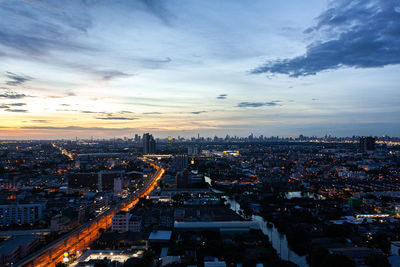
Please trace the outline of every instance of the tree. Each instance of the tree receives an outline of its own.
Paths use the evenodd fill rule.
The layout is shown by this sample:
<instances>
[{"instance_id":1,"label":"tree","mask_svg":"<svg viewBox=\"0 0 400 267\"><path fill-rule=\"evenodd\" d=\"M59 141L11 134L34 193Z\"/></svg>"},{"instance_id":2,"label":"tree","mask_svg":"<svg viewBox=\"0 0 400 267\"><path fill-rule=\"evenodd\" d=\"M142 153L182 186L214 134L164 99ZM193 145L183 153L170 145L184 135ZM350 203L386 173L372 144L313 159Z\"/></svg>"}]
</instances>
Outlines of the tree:
<instances>
[{"instance_id":1,"label":"tree","mask_svg":"<svg viewBox=\"0 0 400 267\"><path fill-rule=\"evenodd\" d=\"M153 252L149 250L147 250L143 253L143 257L139 260L140 261L134 264L135 265L130 265L126 264L126 266L146 267L151 266L154 260L154 256L155 256Z\"/></svg>"}]
</instances>

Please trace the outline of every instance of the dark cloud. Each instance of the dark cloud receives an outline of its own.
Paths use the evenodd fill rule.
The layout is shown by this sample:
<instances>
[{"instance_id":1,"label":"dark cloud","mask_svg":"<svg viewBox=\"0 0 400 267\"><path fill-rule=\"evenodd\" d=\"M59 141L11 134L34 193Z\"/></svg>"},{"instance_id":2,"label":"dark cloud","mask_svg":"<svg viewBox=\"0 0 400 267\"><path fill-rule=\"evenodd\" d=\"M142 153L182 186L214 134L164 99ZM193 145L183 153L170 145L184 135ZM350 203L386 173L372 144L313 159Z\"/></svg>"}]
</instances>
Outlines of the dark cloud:
<instances>
[{"instance_id":1,"label":"dark cloud","mask_svg":"<svg viewBox=\"0 0 400 267\"><path fill-rule=\"evenodd\" d=\"M80 113L91 114L100 113L98 112L92 111L82 110L84 111L79 111Z\"/></svg>"},{"instance_id":2,"label":"dark cloud","mask_svg":"<svg viewBox=\"0 0 400 267\"><path fill-rule=\"evenodd\" d=\"M5 109L5 111L10 112L20 113L24 113L28 112L28 110L22 109L12 109L9 108Z\"/></svg>"},{"instance_id":3,"label":"dark cloud","mask_svg":"<svg viewBox=\"0 0 400 267\"><path fill-rule=\"evenodd\" d=\"M195 111L193 112L189 112L192 114L197 114L195 115L203 113L207 113L207 111Z\"/></svg>"},{"instance_id":4,"label":"dark cloud","mask_svg":"<svg viewBox=\"0 0 400 267\"><path fill-rule=\"evenodd\" d=\"M120 117L109 116L105 117L98 117L95 119L102 120L136 120L139 118L125 117Z\"/></svg>"},{"instance_id":5,"label":"dark cloud","mask_svg":"<svg viewBox=\"0 0 400 267\"><path fill-rule=\"evenodd\" d=\"M125 77L131 76L131 74L129 74L122 72L118 70L93 70L92 72L100 76L104 80L111 80L116 78Z\"/></svg>"},{"instance_id":6,"label":"dark cloud","mask_svg":"<svg viewBox=\"0 0 400 267\"><path fill-rule=\"evenodd\" d=\"M253 74L270 73L284 74L294 77L312 75L325 70L336 69L343 67L368 68L379 67L400 63L400 1L396 0L341 0L330 2L329 8L318 17L316 25L306 30L305 34L313 34L316 36L325 36L315 41L308 46L305 54L298 57L273 61L267 63L251 71Z\"/></svg>"},{"instance_id":7,"label":"dark cloud","mask_svg":"<svg viewBox=\"0 0 400 267\"><path fill-rule=\"evenodd\" d=\"M221 95L217 96L217 99L226 99L227 98L227 94L219 94Z\"/></svg>"},{"instance_id":8,"label":"dark cloud","mask_svg":"<svg viewBox=\"0 0 400 267\"><path fill-rule=\"evenodd\" d=\"M14 106L24 106L28 104L25 103L12 103L7 105Z\"/></svg>"},{"instance_id":9,"label":"dark cloud","mask_svg":"<svg viewBox=\"0 0 400 267\"><path fill-rule=\"evenodd\" d=\"M10 108L10 106L5 104L0 104L0 109L6 109Z\"/></svg>"},{"instance_id":10,"label":"dark cloud","mask_svg":"<svg viewBox=\"0 0 400 267\"><path fill-rule=\"evenodd\" d=\"M147 115L151 115L164 114L160 112L145 112L141 114Z\"/></svg>"},{"instance_id":11,"label":"dark cloud","mask_svg":"<svg viewBox=\"0 0 400 267\"><path fill-rule=\"evenodd\" d=\"M52 121L46 120L38 119L36 120L31 120L32 122L41 123L49 123Z\"/></svg>"},{"instance_id":12,"label":"dark cloud","mask_svg":"<svg viewBox=\"0 0 400 267\"><path fill-rule=\"evenodd\" d=\"M132 128L115 128L95 127L91 127L71 126L62 127L42 126L26 126L24 127L20 127L23 129L42 130L62 130L81 131L117 131L132 130Z\"/></svg>"},{"instance_id":13,"label":"dark cloud","mask_svg":"<svg viewBox=\"0 0 400 267\"><path fill-rule=\"evenodd\" d=\"M237 105L237 107L245 108L250 107L255 107L272 106L277 106L280 104L276 103L281 101L272 101L270 102L242 102Z\"/></svg>"},{"instance_id":14,"label":"dark cloud","mask_svg":"<svg viewBox=\"0 0 400 267\"><path fill-rule=\"evenodd\" d=\"M170 19L171 15L165 7L164 5L165 1L153 0L141 0L137 1L140 2L146 9L148 11L163 22L165 24L169 26L170 24Z\"/></svg>"},{"instance_id":15,"label":"dark cloud","mask_svg":"<svg viewBox=\"0 0 400 267\"><path fill-rule=\"evenodd\" d=\"M48 54L52 50L66 50L73 51L82 50L87 48L70 40L78 34L86 34L87 29L91 27L92 23L89 16L85 13L85 9L81 7L81 1L71 2L68 4L57 4L57 7L52 7L49 1L3 1L0 11L0 16L5 21L12 21L15 23L3 23L0 32L0 44L4 46L25 54L32 55L41 55Z\"/></svg>"},{"instance_id":16,"label":"dark cloud","mask_svg":"<svg viewBox=\"0 0 400 267\"><path fill-rule=\"evenodd\" d=\"M159 69L161 68L172 61L173 60L169 57L164 58L166 59L161 59L143 58L139 58L134 61L138 61L142 67L152 69Z\"/></svg>"},{"instance_id":17,"label":"dark cloud","mask_svg":"<svg viewBox=\"0 0 400 267\"><path fill-rule=\"evenodd\" d=\"M8 90L4 91L6 92L0 93L0 98L11 99L21 99L29 96L26 96L28 95L18 93L14 91Z\"/></svg>"},{"instance_id":18,"label":"dark cloud","mask_svg":"<svg viewBox=\"0 0 400 267\"><path fill-rule=\"evenodd\" d=\"M77 95L73 92L70 91L66 92L66 96L75 96Z\"/></svg>"},{"instance_id":19,"label":"dark cloud","mask_svg":"<svg viewBox=\"0 0 400 267\"><path fill-rule=\"evenodd\" d=\"M123 110L117 113L121 114L132 114L135 112Z\"/></svg>"},{"instance_id":20,"label":"dark cloud","mask_svg":"<svg viewBox=\"0 0 400 267\"><path fill-rule=\"evenodd\" d=\"M21 85L28 81L32 80L32 78L28 76L16 74L12 72L6 72L5 75L9 80L8 79L5 83L10 86L16 86Z\"/></svg>"},{"instance_id":21,"label":"dark cloud","mask_svg":"<svg viewBox=\"0 0 400 267\"><path fill-rule=\"evenodd\" d=\"M57 41L57 38L52 40L45 37L35 37L17 33L15 32L5 32L4 30L0 30L0 44L4 45L30 55L38 55L47 54L51 50L72 50L70 51L83 50L85 47L65 41Z\"/></svg>"}]
</instances>

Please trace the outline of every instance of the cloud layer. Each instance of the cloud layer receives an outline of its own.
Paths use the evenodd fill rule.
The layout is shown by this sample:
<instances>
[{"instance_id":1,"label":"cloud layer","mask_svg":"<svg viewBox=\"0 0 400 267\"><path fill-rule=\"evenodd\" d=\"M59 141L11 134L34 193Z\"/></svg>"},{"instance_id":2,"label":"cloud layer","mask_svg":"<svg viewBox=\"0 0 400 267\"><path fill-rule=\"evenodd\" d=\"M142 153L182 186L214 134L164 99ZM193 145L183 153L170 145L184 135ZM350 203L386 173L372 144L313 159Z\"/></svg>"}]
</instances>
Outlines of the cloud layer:
<instances>
[{"instance_id":1,"label":"cloud layer","mask_svg":"<svg viewBox=\"0 0 400 267\"><path fill-rule=\"evenodd\" d=\"M8 79L6 82L7 85L12 86L16 86L21 85L28 81L32 79L32 78L27 76L16 74L12 72L6 72L5 75Z\"/></svg>"},{"instance_id":2,"label":"cloud layer","mask_svg":"<svg viewBox=\"0 0 400 267\"><path fill-rule=\"evenodd\" d=\"M252 107L252 108L268 106L277 106L280 104L276 103L280 101L272 101L270 102L240 102L237 106L237 107L244 108Z\"/></svg>"},{"instance_id":3,"label":"cloud layer","mask_svg":"<svg viewBox=\"0 0 400 267\"><path fill-rule=\"evenodd\" d=\"M227 94L219 94L221 95L217 96L217 99L226 99L227 98Z\"/></svg>"},{"instance_id":4,"label":"cloud layer","mask_svg":"<svg viewBox=\"0 0 400 267\"><path fill-rule=\"evenodd\" d=\"M0 94L0 98L9 99L21 99L27 97L27 95L15 92L15 91L6 90L5 92L1 93Z\"/></svg>"},{"instance_id":5,"label":"cloud layer","mask_svg":"<svg viewBox=\"0 0 400 267\"><path fill-rule=\"evenodd\" d=\"M281 74L285 74L294 77L312 75L325 70L336 69L343 67L367 68L378 67L400 63L400 1L394 0L357 0L351 1L342 0L338 1L331 1L330 7L317 18L317 24L305 31L308 34L312 34L316 36L323 36L323 38L318 39L309 45L305 54L299 57L283 59L269 62L251 71L254 74L266 73Z\"/></svg>"}]
</instances>

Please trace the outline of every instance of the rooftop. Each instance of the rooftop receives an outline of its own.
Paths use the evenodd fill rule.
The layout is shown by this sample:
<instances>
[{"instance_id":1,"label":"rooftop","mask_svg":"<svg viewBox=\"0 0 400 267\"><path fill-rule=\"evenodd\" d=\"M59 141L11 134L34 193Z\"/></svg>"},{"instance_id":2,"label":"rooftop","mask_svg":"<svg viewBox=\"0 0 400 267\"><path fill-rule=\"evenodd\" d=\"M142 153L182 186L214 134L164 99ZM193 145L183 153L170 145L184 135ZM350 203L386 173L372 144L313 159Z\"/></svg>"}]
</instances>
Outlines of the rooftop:
<instances>
[{"instance_id":1,"label":"rooftop","mask_svg":"<svg viewBox=\"0 0 400 267\"><path fill-rule=\"evenodd\" d=\"M33 241L37 238L39 238L35 235L20 235L18 236L14 236L6 240L2 243L0 245L0 255L7 254L13 251L19 247L23 245L27 244Z\"/></svg>"},{"instance_id":2,"label":"rooftop","mask_svg":"<svg viewBox=\"0 0 400 267\"><path fill-rule=\"evenodd\" d=\"M164 240L166 241L171 239L172 231L154 231L156 232L152 232L149 237L149 240Z\"/></svg>"}]
</instances>

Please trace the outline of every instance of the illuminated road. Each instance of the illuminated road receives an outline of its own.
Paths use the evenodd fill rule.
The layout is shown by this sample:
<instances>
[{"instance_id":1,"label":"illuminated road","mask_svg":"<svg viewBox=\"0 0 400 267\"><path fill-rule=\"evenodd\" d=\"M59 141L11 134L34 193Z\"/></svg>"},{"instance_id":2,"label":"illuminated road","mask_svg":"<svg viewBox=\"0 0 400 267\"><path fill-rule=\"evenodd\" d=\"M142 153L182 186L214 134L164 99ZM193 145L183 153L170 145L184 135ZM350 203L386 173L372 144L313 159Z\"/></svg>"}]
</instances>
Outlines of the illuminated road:
<instances>
[{"instance_id":1,"label":"illuminated road","mask_svg":"<svg viewBox=\"0 0 400 267\"><path fill-rule=\"evenodd\" d=\"M157 184L158 180L162 177L165 171L164 169L145 159L141 159L158 170L156 172L153 176L143 187L140 191L132 195L120 203L112 207L107 211L89 222L81 226L57 240L31 255L16 264L16 266L30 266L34 267L51 266L55 266L55 264L62 261L64 252L68 252L70 255L74 254L78 257L89 247L91 243L100 237L100 228L107 229L111 226L112 217L121 210L126 211L132 209L140 197L147 196L154 188Z\"/></svg>"}]
</instances>

